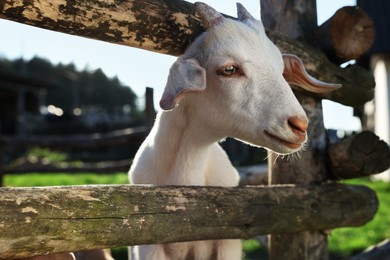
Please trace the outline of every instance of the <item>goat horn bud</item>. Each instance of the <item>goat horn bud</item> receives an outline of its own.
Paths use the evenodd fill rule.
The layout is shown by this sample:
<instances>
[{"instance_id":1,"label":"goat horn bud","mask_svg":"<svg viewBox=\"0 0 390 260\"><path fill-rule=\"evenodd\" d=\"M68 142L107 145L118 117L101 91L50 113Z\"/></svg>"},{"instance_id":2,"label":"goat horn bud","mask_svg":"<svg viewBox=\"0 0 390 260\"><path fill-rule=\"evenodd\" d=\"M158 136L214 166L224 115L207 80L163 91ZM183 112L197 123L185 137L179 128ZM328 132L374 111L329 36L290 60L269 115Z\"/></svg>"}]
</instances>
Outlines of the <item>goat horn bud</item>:
<instances>
[{"instance_id":1,"label":"goat horn bud","mask_svg":"<svg viewBox=\"0 0 390 260\"><path fill-rule=\"evenodd\" d=\"M254 18L246 9L241 3L236 3L237 7L237 16L239 21L243 21L248 19L252 20L256 20Z\"/></svg>"},{"instance_id":2,"label":"goat horn bud","mask_svg":"<svg viewBox=\"0 0 390 260\"><path fill-rule=\"evenodd\" d=\"M329 83L323 82L314 78L308 74L304 67L303 63L297 56L290 54L282 54L285 65L283 75L286 81L291 84L297 85L310 92L319 93L324 93L333 91L343 86L340 84Z\"/></svg>"},{"instance_id":3,"label":"goat horn bud","mask_svg":"<svg viewBox=\"0 0 390 260\"><path fill-rule=\"evenodd\" d=\"M194 2L196 16L197 15L201 19L205 27L208 28L212 27L219 23L223 18L223 16L217 11L208 5L202 2L196 2L195 4Z\"/></svg>"}]
</instances>

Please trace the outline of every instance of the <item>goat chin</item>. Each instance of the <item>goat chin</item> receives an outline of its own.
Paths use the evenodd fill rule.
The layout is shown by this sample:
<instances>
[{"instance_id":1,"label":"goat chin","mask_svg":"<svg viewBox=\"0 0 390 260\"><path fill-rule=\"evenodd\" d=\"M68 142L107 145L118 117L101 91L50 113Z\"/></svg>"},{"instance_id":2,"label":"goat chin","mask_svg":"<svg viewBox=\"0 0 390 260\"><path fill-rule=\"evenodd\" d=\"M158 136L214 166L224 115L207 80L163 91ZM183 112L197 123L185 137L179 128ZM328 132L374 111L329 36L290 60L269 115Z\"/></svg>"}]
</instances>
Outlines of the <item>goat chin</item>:
<instances>
[{"instance_id":1,"label":"goat chin","mask_svg":"<svg viewBox=\"0 0 390 260\"><path fill-rule=\"evenodd\" d=\"M288 141L286 140L273 135L267 134L267 137L271 139L271 143L268 145L269 149L270 150L280 155L287 155L296 153L301 151L305 146L307 141L306 136L305 136L304 140L294 141L296 140Z\"/></svg>"}]
</instances>

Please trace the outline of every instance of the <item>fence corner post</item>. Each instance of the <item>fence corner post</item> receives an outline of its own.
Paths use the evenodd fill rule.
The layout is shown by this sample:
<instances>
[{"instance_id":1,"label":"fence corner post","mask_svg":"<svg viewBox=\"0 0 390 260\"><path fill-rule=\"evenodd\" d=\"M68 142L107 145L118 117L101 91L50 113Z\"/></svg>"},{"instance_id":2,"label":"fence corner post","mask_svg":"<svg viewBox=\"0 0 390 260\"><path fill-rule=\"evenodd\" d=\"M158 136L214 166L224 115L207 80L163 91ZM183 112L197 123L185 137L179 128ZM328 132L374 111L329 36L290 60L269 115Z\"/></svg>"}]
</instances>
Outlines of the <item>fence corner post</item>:
<instances>
[{"instance_id":1,"label":"fence corner post","mask_svg":"<svg viewBox=\"0 0 390 260\"><path fill-rule=\"evenodd\" d=\"M301 158L296 160L278 159L276 154L269 156L269 184L310 184L319 183L326 180L325 154L326 138L326 134L323 122L322 106L321 100L296 92L295 94L303 107L309 119L310 123L308 133L310 141L306 150L301 154ZM288 3L291 8L277 8L282 5L282 0L261 0L262 19L267 29L283 33L289 37L310 42L317 24L316 5L316 1L306 0L295 0ZM299 260L310 259L319 259L324 260L328 259L328 253L327 236L324 232L318 231L306 231L298 233L270 235L268 241L270 259L274 260L285 259ZM297 4L304 7L305 13L295 12L293 7ZM287 23L291 25L288 31L282 25Z\"/></svg>"}]
</instances>

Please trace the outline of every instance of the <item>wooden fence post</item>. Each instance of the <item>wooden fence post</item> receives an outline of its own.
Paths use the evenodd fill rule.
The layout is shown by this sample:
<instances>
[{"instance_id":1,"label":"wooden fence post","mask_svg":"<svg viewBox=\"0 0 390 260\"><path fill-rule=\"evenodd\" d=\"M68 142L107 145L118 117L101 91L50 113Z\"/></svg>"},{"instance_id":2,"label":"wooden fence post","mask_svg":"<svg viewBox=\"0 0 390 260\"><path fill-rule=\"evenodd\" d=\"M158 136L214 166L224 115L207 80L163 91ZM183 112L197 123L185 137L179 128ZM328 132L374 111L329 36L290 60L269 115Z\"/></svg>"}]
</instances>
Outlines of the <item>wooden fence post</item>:
<instances>
[{"instance_id":1,"label":"wooden fence post","mask_svg":"<svg viewBox=\"0 0 390 260\"><path fill-rule=\"evenodd\" d=\"M156 111L154 107L154 93L153 88L147 87L146 86L145 95L145 113L147 125L151 129L153 125L156 117Z\"/></svg>"},{"instance_id":2,"label":"wooden fence post","mask_svg":"<svg viewBox=\"0 0 390 260\"><path fill-rule=\"evenodd\" d=\"M326 180L326 171L325 164L326 160L325 153L326 138L325 131L323 124L321 101L302 95L298 95L298 99L306 111L310 123L308 131L309 139L310 140L307 148L301 155L300 159L291 160L285 159L277 159L275 155L270 156L269 161L270 166L269 179L269 184L290 184L294 183L305 184L312 184L319 183ZM269 249L270 259L328 259L327 235L323 232L319 231L306 231L301 233L269 235Z\"/></svg>"},{"instance_id":3,"label":"wooden fence post","mask_svg":"<svg viewBox=\"0 0 390 260\"><path fill-rule=\"evenodd\" d=\"M298 99L304 108L309 119L310 125L308 130L309 140L308 146L304 152L300 155L300 159L293 159L293 157L281 158L274 154L269 157L269 184L291 184L295 183L304 184L310 184L319 183L326 180L325 154L326 138L326 134L323 122L323 118L321 100L300 93L296 93ZM262 17L265 27L268 29L282 33L291 38L298 39L309 42L312 41L317 22L316 19L316 2L309 0L299 0L289 1L290 8L285 7L286 1L280 0L261 0ZM327 235L323 232L319 231L306 231L301 233L269 235L269 253L270 259L276 260L281 259L328 259Z\"/></svg>"}]
</instances>

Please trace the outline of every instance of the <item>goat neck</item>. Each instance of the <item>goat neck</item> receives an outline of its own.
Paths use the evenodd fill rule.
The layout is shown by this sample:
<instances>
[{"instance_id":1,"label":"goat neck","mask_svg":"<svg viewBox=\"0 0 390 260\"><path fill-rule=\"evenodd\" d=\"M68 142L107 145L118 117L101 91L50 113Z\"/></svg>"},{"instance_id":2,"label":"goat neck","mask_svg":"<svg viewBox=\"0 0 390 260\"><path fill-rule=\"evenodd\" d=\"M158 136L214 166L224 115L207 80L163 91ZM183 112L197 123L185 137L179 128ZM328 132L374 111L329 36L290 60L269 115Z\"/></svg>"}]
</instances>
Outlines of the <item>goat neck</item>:
<instances>
[{"instance_id":1,"label":"goat neck","mask_svg":"<svg viewBox=\"0 0 390 260\"><path fill-rule=\"evenodd\" d=\"M152 145L149 148L158 159L154 159L152 167L155 167L159 173L158 180L154 179L153 183L162 185L166 184L175 185L205 185L203 173L206 166L206 162L209 155L210 147L218 138L209 134L199 126L197 122L191 114L190 110L184 105L168 112L159 112L156 119L154 126L148 138L148 143Z\"/></svg>"}]
</instances>

